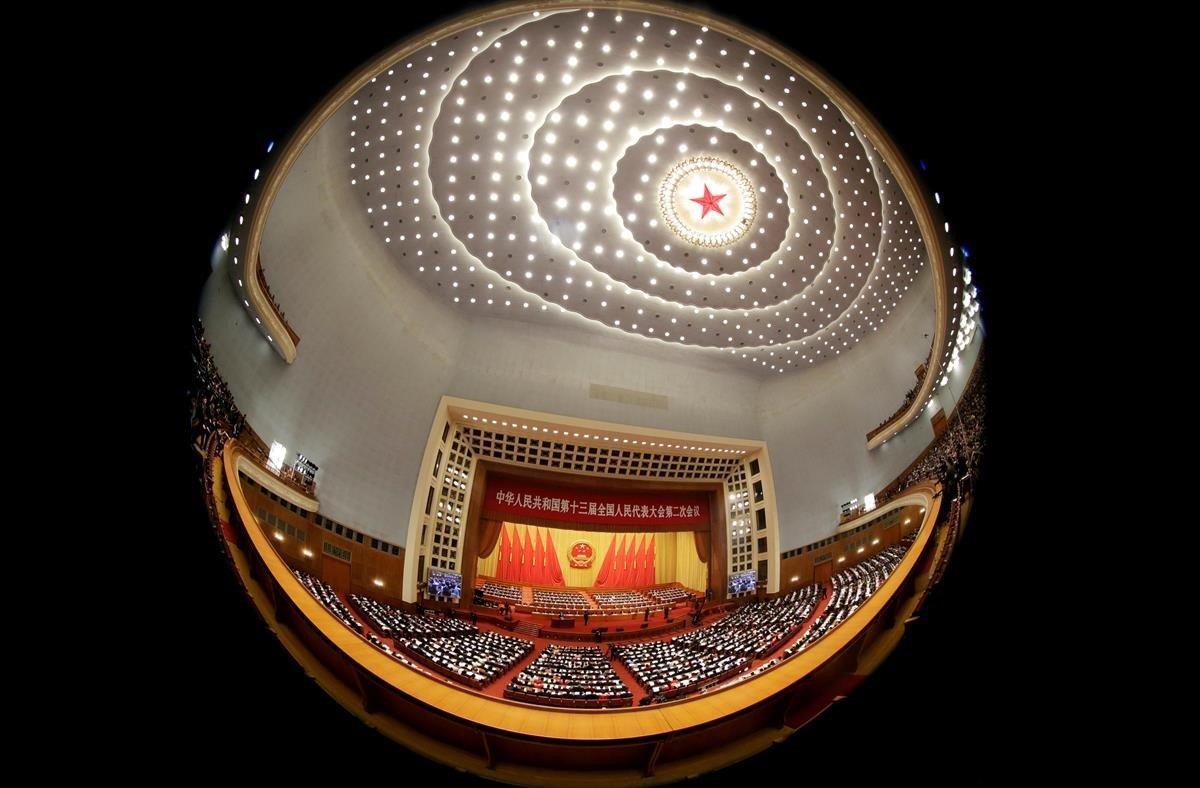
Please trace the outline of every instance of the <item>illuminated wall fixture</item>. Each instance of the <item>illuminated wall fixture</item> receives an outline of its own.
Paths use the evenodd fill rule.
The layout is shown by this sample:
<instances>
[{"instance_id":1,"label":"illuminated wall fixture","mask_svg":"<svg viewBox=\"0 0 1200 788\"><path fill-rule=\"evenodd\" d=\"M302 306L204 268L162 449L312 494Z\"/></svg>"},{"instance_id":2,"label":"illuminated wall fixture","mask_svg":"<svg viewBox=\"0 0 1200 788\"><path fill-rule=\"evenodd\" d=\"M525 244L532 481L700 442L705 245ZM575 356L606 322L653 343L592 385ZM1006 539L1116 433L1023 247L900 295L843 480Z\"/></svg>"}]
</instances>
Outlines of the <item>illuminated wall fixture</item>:
<instances>
[{"instance_id":1,"label":"illuminated wall fixture","mask_svg":"<svg viewBox=\"0 0 1200 788\"><path fill-rule=\"evenodd\" d=\"M865 546L859 546L856 552L859 553L863 553L865 550Z\"/></svg>"},{"instance_id":2,"label":"illuminated wall fixture","mask_svg":"<svg viewBox=\"0 0 1200 788\"><path fill-rule=\"evenodd\" d=\"M285 538L283 533L277 531L273 533L276 540L282 542Z\"/></svg>"},{"instance_id":3,"label":"illuminated wall fixture","mask_svg":"<svg viewBox=\"0 0 1200 788\"><path fill-rule=\"evenodd\" d=\"M272 471L278 471L281 469L285 459L287 450L285 446L278 442L273 442L269 451L268 466Z\"/></svg>"},{"instance_id":4,"label":"illuminated wall fixture","mask_svg":"<svg viewBox=\"0 0 1200 788\"><path fill-rule=\"evenodd\" d=\"M307 558L313 558L313 553L309 548L304 548L302 551L303 555Z\"/></svg>"},{"instance_id":5,"label":"illuminated wall fixture","mask_svg":"<svg viewBox=\"0 0 1200 788\"><path fill-rule=\"evenodd\" d=\"M375 578L373 581L374 585L378 587L382 587L385 585L384 584L383 580L379 578Z\"/></svg>"},{"instance_id":6,"label":"illuminated wall fixture","mask_svg":"<svg viewBox=\"0 0 1200 788\"><path fill-rule=\"evenodd\" d=\"M791 582L796 583L794 582L799 582L800 578L797 574L796 576L791 577Z\"/></svg>"},{"instance_id":7,"label":"illuminated wall fixture","mask_svg":"<svg viewBox=\"0 0 1200 788\"><path fill-rule=\"evenodd\" d=\"M878 537L877 537L872 540L871 545L875 545L879 544L880 540Z\"/></svg>"},{"instance_id":8,"label":"illuminated wall fixture","mask_svg":"<svg viewBox=\"0 0 1200 788\"><path fill-rule=\"evenodd\" d=\"M961 305L961 310L950 356L950 366L952 370L957 370L960 355L970 344L977 328L979 307L977 288L971 284L973 277L970 269L964 266L963 271L964 290ZM941 386L948 384L948 377L944 377Z\"/></svg>"}]
</instances>

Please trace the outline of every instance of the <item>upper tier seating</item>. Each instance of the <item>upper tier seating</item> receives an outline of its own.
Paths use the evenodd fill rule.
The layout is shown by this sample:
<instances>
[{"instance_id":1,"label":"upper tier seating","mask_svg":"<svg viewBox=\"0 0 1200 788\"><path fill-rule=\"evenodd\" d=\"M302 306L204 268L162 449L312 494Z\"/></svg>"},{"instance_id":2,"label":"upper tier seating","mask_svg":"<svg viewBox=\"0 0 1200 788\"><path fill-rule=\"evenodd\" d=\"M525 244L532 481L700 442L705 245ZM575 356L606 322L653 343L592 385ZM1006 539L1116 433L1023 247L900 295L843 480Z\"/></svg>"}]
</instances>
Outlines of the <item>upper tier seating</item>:
<instances>
[{"instance_id":1,"label":"upper tier seating","mask_svg":"<svg viewBox=\"0 0 1200 788\"><path fill-rule=\"evenodd\" d=\"M193 433L198 439L202 439L215 430L224 429L234 436L238 436L246 426L246 418L237 407L230 389L221 375L211 354L211 347L205 338L202 323L197 319L193 325L192 343L193 385L190 391L191 411L191 425Z\"/></svg>"},{"instance_id":2,"label":"upper tier seating","mask_svg":"<svg viewBox=\"0 0 1200 788\"><path fill-rule=\"evenodd\" d=\"M964 476L977 476L984 447L983 419L986 413L986 383L982 375L975 375L960 399L944 430L920 461L907 473L894 490L888 489L876 499L877 504L915 483L935 477L943 483L947 498L957 497L957 484Z\"/></svg>"},{"instance_id":3,"label":"upper tier seating","mask_svg":"<svg viewBox=\"0 0 1200 788\"><path fill-rule=\"evenodd\" d=\"M570 706L632 706L632 693L613 669L605 655L597 647L570 647L550 645L534 661L517 674L506 688L505 696L538 704Z\"/></svg>"},{"instance_id":4,"label":"upper tier seating","mask_svg":"<svg viewBox=\"0 0 1200 788\"><path fill-rule=\"evenodd\" d=\"M831 578L832 591L828 605L804 636L784 652L785 657L805 649L856 611L883 583L899 564L914 538L908 536L901 544L892 546L858 564L840 571Z\"/></svg>"}]
</instances>

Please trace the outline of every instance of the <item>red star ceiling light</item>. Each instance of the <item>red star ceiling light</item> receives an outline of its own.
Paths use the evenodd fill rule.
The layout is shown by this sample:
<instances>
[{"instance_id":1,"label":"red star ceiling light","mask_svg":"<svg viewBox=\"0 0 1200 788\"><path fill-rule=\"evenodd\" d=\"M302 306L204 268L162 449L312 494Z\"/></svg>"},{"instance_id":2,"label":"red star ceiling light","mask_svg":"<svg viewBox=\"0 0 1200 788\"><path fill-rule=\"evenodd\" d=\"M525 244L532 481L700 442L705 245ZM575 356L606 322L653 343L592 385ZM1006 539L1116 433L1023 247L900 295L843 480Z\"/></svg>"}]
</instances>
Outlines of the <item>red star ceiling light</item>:
<instances>
[{"instance_id":1,"label":"red star ceiling light","mask_svg":"<svg viewBox=\"0 0 1200 788\"><path fill-rule=\"evenodd\" d=\"M727 195L721 194L716 195L712 194L707 184L704 184L704 196L689 198L694 202L698 203L702 208L702 213L700 218L704 219L711 210L723 216L724 214L718 203L722 199Z\"/></svg>"}]
</instances>

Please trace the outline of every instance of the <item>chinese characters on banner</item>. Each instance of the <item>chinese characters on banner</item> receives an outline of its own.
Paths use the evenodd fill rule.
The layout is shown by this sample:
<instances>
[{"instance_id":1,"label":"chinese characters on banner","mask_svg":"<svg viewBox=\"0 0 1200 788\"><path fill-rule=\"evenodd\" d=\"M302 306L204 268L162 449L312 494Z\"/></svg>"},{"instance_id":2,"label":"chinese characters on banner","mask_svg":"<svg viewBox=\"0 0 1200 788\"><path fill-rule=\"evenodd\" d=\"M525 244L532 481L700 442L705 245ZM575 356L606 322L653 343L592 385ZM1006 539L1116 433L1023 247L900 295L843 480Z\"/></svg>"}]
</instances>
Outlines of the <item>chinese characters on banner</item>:
<instances>
[{"instance_id":1,"label":"chinese characters on banner","mask_svg":"<svg viewBox=\"0 0 1200 788\"><path fill-rule=\"evenodd\" d=\"M709 522L707 494L694 492L664 493L656 492L636 493L558 488L531 482L495 476L488 479L484 508L491 511L511 515L526 515L548 520L618 525L636 525L707 526Z\"/></svg>"}]
</instances>

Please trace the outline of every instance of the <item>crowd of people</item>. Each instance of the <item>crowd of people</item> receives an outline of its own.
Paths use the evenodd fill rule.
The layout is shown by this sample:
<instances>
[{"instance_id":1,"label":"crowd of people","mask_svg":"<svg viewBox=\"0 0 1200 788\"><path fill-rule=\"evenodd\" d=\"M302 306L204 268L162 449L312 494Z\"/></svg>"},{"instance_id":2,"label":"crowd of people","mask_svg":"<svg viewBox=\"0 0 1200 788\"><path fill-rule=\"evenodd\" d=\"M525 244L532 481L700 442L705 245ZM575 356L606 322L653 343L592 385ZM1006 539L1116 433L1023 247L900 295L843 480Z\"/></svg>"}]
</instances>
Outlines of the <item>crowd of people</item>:
<instances>
[{"instance_id":1,"label":"crowd of people","mask_svg":"<svg viewBox=\"0 0 1200 788\"><path fill-rule=\"evenodd\" d=\"M829 602L824 610L802 637L784 651L782 656L786 658L807 648L851 615L877 590L896 568L914 539L914 535L905 538L900 544L892 546L858 564L840 571L831 578L832 589Z\"/></svg>"},{"instance_id":2,"label":"crowd of people","mask_svg":"<svg viewBox=\"0 0 1200 788\"><path fill-rule=\"evenodd\" d=\"M595 646L575 647L548 645L534 661L518 673L506 688L506 697L547 705L590 706L632 706L632 693L614 670L608 658Z\"/></svg>"},{"instance_id":3,"label":"crowd of people","mask_svg":"<svg viewBox=\"0 0 1200 788\"><path fill-rule=\"evenodd\" d=\"M925 479L934 478L939 479L952 497L956 497L959 483L966 477L977 476L984 446L983 420L986 410L986 385L981 374L976 374L968 388L958 402L955 410L945 429L925 455L901 480L898 489L903 489Z\"/></svg>"},{"instance_id":4,"label":"crowd of people","mask_svg":"<svg viewBox=\"0 0 1200 788\"><path fill-rule=\"evenodd\" d=\"M722 654L694 649L681 644L677 638L672 640L611 646L613 657L623 662L648 694L646 702L652 702L654 698L672 698L687 694L709 684L720 681L745 667L751 661L748 656L730 653Z\"/></svg>"},{"instance_id":5,"label":"crowd of people","mask_svg":"<svg viewBox=\"0 0 1200 788\"><path fill-rule=\"evenodd\" d=\"M664 641L612 646L611 654L622 661L648 693L647 703L681 696L724 681L748 667L754 660L764 658L795 634L809 619L822 597L823 586L815 583L773 600L748 604L715 623Z\"/></svg>"},{"instance_id":6,"label":"crowd of people","mask_svg":"<svg viewBox=\"0 0 1200 788\"><path fill-rule=\"evenodd\" d=\"M512 668L533 650L533 641L492 632L478 632L467 635L450 637L398 638L393 642L421 662L443 674L477 688L483 688Z\"/></svg>"},{"instance_id":7,"label":"crowd of people","mask_svg":"<svg viewBox=\"0 0 1200 788\"><path fill-rule=\"evenodd\" d=\"M350 605L380 634L387 638L434 636L462 636L476 633L479 629L467 621L447 615L435 615L424 610L420 615L404 612L365 596L349 594Z\"/></svg>"},{"instance_id":8,"label":"crowd of people","mask_svg":"<svg viewBox=\"0 0 1200 788\"><path fill-rule=\"evenodd\" d=\"M961 509L959 500L953 500L946 518L946 540L943 548L938 555L938 559L930 576L929 588L939 583L949 563L949 559L959 535L961 524Z\"/></svg>"},{"instance_id":9,"label":"crowd of people","mask_svg":"<svg viewBox=\"0 0 1200 788\"><path fill-rule=\"evenodd\" d=\"M205 338L202 323L198 319L193 323L191 352L193 367L193 383L188 393L191 406L190 422L192 434L201 445L212 432L223 429L236 438L246 426L245 416L238 410L231 392L217 368L211 353L211 347Z\"/></svg>"},{"instance_id":10,"label":"crowd of people","mask_svg":"<svg viewBox=\"0 0 1200 788\"><path fill-rule=\"evenodd\" d=\"M772 600L747 604L728 616L710 625L676 637L675 641L691 648L725 654L738 654L753 659L764 657L793 635L807 620L822 597L824 587L816 582Z\"/></svg>"},{"instance_id":11,"label":"crowd of people","mask_svg":"<svg viewBox=\"0 0 1200 788\"><path fill-rule=\"evenodd\" d=\"M608 655L596 647L547 646L534 661L521 670L504 689L505 697L546 705L596 707L632 705L632 693L613 668L611 659L620 660L647 693L641 703L658 703L712 687L740 676L756 675L807 648L855 612L891 576L915 538L915 534L856 565L841 570L831 578L828 602L820 616L812 618L826 592L825 584L813 583L771 600L747 603L722 619L666 640L609 646ZM535 647L532 640L480 630L473 624L447 613L406 612L365 596L351 593L348 607L330 585L298 569L295 577L336 617L380 649L407 664L423 666L456 681L481 689L525 660ZM587 604L581 593L534 590L544 601L562 605ZM596 602L623 605L632 592L593 592ZM772 654L800 631L804 634L783 652ZM752 671L747 670L758 660L767 660ZM351 608L374 630L364 627Z\"/></svg>"},{"instance_id":12,"label":"crowd of people","mask_svg":"<svg viewBox=\"0 0 1200 788\"><path fill-rule=\"evenodd\" d=\"M349 608L345 605L332 587L308 573L300 570L294 570L294 574L301 583L322 605L346 625L359 634L364 634L363 625L356 619Z\"/></svg>"}]
</instances>

